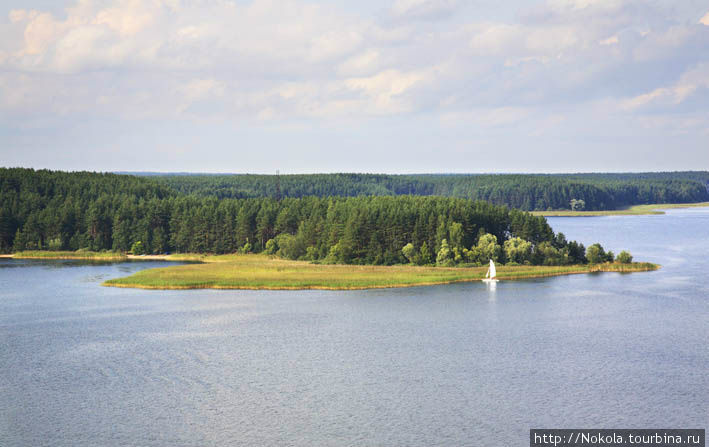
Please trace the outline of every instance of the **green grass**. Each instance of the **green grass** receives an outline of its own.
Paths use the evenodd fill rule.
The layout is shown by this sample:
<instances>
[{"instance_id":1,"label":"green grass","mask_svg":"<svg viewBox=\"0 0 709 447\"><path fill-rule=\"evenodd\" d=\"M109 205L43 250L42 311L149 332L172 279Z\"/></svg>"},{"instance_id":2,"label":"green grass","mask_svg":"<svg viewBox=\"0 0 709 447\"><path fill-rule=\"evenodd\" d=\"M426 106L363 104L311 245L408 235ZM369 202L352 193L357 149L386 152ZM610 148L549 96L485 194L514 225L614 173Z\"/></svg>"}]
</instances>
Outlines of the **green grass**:
<instances>
[{"instance_id":1,"label":"green grass","mask_svg":"<svg viewBox=\"0 0 709 447\"><path fill-rule=\"evenodd\" d=\"M669 204L658 204L636 205L628 208L616 210L594 211L572 211L568 210L548 211L534 211L531 213L538 216L555 217L579 217L600 216L623 215L642 215L665 214L661 209L689 208L692 207L709 207L709 202L703 202L699 203Z\"/></svg>"},{"instance_id":2,"label":"green grass","mask_svg":"<svg viewBox=\"0 0 709 447\"><path fill-rule=\"evenodd\" d=\"M109 280L102 284L107 286L155 289L196 289L200 288L231 289L356 289L419 286L479 280L484 277L488 267L462 268L453 268L406 266L365 266L313 264L301 261L292 261L261 255L228 255L204 257L203 263L151 269L138 272L128 277ZM623 272L656 270L659 266L647 263L613 264L562 266L499 266L498 279L518 279L600 271L618 271Z\"/></svg>"},{"instance_id":3,"label":"green grass","mask_svg":"<svg viewBox=\"0 0 709 447\"><path fill-rule=\"evenodd\" d=\"M108 252L97 252L80 250L76 251L37 251L21 251L13 254L13 258L38 259L69 259L92 260L111 261L124 260L128 258L123 253Z\"/></svg>"}]
</instances>

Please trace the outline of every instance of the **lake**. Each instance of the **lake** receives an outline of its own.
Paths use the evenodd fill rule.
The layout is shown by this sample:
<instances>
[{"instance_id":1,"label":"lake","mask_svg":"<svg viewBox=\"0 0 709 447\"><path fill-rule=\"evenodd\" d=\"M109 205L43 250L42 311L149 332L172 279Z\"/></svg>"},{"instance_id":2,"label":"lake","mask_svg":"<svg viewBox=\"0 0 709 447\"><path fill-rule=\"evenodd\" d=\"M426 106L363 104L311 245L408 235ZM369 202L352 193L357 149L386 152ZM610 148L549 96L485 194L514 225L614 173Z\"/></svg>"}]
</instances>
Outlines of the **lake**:
<instances>
[{"instance_id":1,"label":"lake","mask_svg":"<svg viewBox=\"0 0 709 447\"><path fill-rule=\"evenodd\" d=\"M666 215L548 219L554 229L587 245L598 241L616 253L627 248L637 260L662 264L660 271L630 274L602 273L499 283L493 291L480 282L428 287L355 291L151 291L100 287L102 281L166 263L148 262L93 264L68 261L0 260L0 446L274 446L528 446L530 428L706 428L709 424L709 209L670 210Z\"/></svg>"}]
</instances>

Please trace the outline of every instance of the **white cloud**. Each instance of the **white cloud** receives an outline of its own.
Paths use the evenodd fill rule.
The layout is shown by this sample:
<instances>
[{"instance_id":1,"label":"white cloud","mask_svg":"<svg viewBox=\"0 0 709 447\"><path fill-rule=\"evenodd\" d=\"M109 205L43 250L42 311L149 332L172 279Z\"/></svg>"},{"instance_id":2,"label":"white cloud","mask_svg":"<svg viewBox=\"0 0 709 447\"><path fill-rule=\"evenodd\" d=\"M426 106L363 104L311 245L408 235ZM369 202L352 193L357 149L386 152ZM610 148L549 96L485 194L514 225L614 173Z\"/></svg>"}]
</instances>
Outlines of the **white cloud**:
<instances>
[{"instance_id":1,"label":"white cloud","mask_svg":"<svg viewBox=\"0 0 709 447\"><path fill-rule=\"evenodd\" d=\"M116 65L155 69L185 69L238 66L248 71L250 63L285 69L309 63L326 62L349 54L359 47L368 24L347 22L347 18L325 7L301 4L294 0L256 0L242 7L224 0L200 5L165 1L116 0L102 3L106 8L87 0L83 0L67 10L67 17L61 21L50 14L35 11L13 10L10 14L12 23L24 23L23 46L9 59L14 68L50 72L76 72L86 69L99 69Z\"/></svg>"},{"instance_id":2,"label":"white cloud","mask_svg":"<svg viewBox=\"0 0 709 447\"><path fill-rule=\"evenodd\" d=\"M542 61L549 57L556 57L568 49L580 46L582 37L576 28L569 26L561 26L539 27L516 24L487 23L474 26L470 28L471 32L470 46L476 54L491 56L504 55L507 62L519 58L526 61L532 58Z\"/></svg>"},{"instance_id":3,"label":"white cloud","mask_svg":"<svg viewBox=\"0 0 709 447\"><path fill-rule=\"evenodd\" d=\"M37 15L38 13L37 11L17 10L12 10L7 14L11 22L14 23L25 21L29 19L33 15Z\"/></svg>"},{"instance_id":4,"label":"white cloud","mask_svg":"<svg viewBox=\"0 0 709 447\"><path fill-rule=\"evenodd\" d=\"M183 90L187 98L194 100L199 100L211 96L223 96L225 88L222 82L212 79L196 79L184 85Z\"/></svg>"},{"instance_id":5,"label":"white cloud","mask_svg":"<svg viewBox=\"0 0 709 447\"><path fill-rule=\"evenodd\" d=\"M709 26L709 12L708 12L700 19L699 23L700 23L706 26Z\"/></svg>"},{"instance_id":6,"label":"white cloud","mask_svg":"<svg viewBox=\"0 0 709 447\"><path fill-rule=\"evenodd\" d=\"M625 110L634 110L645 107L652 106L676 106L681 104L690 98L700 89L709 89L709 62L700 65L688 71L676 82L672 85L667 87L660 87L648 92L634 97L623 102L622 105Z\"/></svg>"},{"instance_id":7,"label":"white cloud","mask_svg":"<svg viewBox=\"0 0 709 447\"><path fill-rule=\"evenodd\" d=\"M561 10L572 10L595 9L612 10L620 7L627 3L627 1L621 0L552 0L548 2L548 6L554 9Z\"/></svg>"},{"instance_id":8,"label":"white cloud","mask_svg":"<svg viewBox=\"0 0 709 447\"><path fill-rule=\"evenodd\" d=\"M106 25L117 32L121 35L126 36L134 35L154 23L156 12L150 7L145 7L145 2L141 0L126 0L121 2L115 7L105 9L98 12L92 22L93 24L102 25Z\"/></svg>"},{"instance_id":9,"label":"white cloud","mask_svg":"<svg viewBox=\"0 0 709 447\"><path fill-rule=\"evenodd\" d=\"M424 72L411 72L405 73L392 69L388 69L373 76L362 78L353 78L345 80L345 84L349 89L362 91L367 96L373 99L373 107L369 109L375 113L392 113L403 112L411 110L411 99L406 97L406 93L415 86L425 81L429 78L429 74Z\"/></svg>"},{"instance_id":10,"label":"white cloud","mask_svg":"<svg viewBox=\"0 0 709 447\"><path fill-rule=\"evenodd\" d=\"M27 11L15 11L14 21L28 21L24 32L25 48L19 55L38 55L44 52L47 48L67 27L65 24L55 21L52 15L47 13L39 13L35 11L25 12Z\"/></svg>"},{"instance_id":11,"label":"white cloud","mask_svg":"<svg viewBox=\"0 0 709 447\"><path fill-rule=\"evenodd\" d=\"M607 38L600 41L599 40L599 44L604 45L610 45L617 44L619 43L619 39L617 35L613 35L613 36Z\"/></svg>"},{"instance_id":12,"label":"white cloud","mask_svg":"<svg viewBox=\"0 0 709 447\"><path fill-rule=\"evenodd\" d=\"M432 19L445 17L453 13L458 6L458 0L395 0L393 5L391 11L394 16L399 17L418 19Z\"/></svg>"},{"instance_id":13,"label":"white cloud","mask_svg":"<svg viewBox=\"0 0 709 447\"><path fill-rule=\"evenodd\" d=\"M373 49L368 49L359 53L358 53L347 59L339 65L338 72L343 75L366 75L377 69L381 63L381 56L380 51Z\"/></svg>"}]
</instances>

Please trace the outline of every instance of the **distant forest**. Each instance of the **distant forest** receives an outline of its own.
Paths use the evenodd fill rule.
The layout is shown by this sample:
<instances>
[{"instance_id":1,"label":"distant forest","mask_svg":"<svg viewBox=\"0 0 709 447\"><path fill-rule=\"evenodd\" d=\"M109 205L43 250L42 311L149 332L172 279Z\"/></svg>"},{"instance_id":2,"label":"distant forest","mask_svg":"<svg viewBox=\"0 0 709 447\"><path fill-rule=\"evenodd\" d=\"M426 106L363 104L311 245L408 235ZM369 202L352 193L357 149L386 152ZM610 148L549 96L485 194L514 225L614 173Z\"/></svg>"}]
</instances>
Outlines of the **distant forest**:
<instances>
[{"instance_id":1,"label":"distant forest","mask_svg":"<svg viewBox=\"0 0 709 447\"><path fill-rule=\"evenodd\" d=\"M204 197L229 198L289 197L296 198L311 196L324 197L384 196L407 195L453 197L485 201L495 204L528 211L576 209L591 210L611 210L638 204L667 203L685 203L709 201L709 172L665 172L659 173L598 174L557 174L553 175L527 174L476 175L468 174L389 175L367 174L253 175L155 175L150 178L178 192Z\"/></svg>"},{"instance_id":2,"label":"distant forest","mask_svg":"<svg viewBox=\"0 0 709 447\"><path fill-rule=\"evenodd\" d=\"M149 177L81 172L71 173L41 170L0 168L0 252L26 250L111 250L141 253L188 252L213 253L264 252L288 258L332 263L383 264L412 263L426 265L482 264L491 259L505 263L548 264L570 264L611 259L613 255L588 247L595 257L590 259L583 245L567 241L562 234L555 234L544 219L522 211L480 201L448 197L395 196L329 197L220 199L208 194L185 194L165 181Z\"/></svg>"}]
</instances>

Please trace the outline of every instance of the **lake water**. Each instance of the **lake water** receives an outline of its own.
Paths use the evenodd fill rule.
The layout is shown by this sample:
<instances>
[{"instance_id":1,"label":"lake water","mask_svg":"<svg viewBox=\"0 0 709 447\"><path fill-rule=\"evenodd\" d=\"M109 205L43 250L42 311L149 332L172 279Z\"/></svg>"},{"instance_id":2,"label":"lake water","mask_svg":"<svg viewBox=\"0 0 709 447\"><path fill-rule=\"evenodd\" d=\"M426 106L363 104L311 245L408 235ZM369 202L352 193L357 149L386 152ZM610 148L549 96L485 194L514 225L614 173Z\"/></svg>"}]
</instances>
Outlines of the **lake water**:
<instances>
[{"instance_id":1,"label":"lake water","mask_svg":"<svg viewBox=\"0 0 709 447\"><path fill-rule=\"evenodd\" d=\"M605 273L499 283L493 292L480 282L431 287L360 291L149 291L100 287L103 280L161 264L152 262L88 265L75 262L0 260L0 446L275 446L527 446L529 428L706 428L709 424L709 209L671 210L667 215L549 219L554 229L588 245L597 241L616 252L628 248L637 259L663 264L661 271L630 274Z\"/></svg>"}]
</instances>

